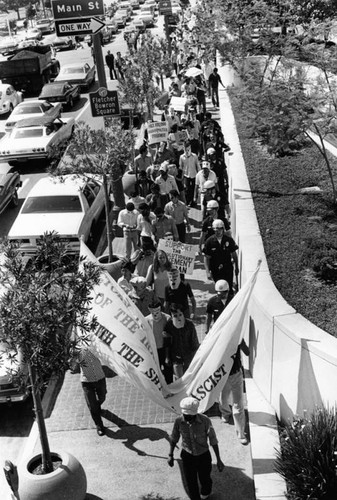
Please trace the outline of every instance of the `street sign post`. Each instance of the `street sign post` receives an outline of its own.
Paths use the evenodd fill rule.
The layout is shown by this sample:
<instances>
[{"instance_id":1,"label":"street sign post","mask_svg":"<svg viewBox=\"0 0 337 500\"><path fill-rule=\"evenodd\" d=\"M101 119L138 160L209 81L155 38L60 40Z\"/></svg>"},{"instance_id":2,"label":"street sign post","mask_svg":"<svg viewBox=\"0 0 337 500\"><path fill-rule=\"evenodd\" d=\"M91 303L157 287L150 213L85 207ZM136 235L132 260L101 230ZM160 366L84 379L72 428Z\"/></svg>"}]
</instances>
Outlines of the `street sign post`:
<instances>
[{"instance_id":1,"label":"street sign post","mask_svg":"<svg viewBox=\"0 0 337 500\"><path fill-rule=\"evenodd\" d=\"M95 16L104 16L104 5L103 0L52 0L52 5L53 15L55 20L68 19L75 19L85 17L91 18Z\"/></svg>"},{"instance_id":2,"label":"street sign post","mask_svg":"<svg viewBox=\"0 0 337 500\"><path fill-rule=\"evenodd\" d=\"M95 34L99 32L105 25L105 23L95 18L81 18L77 19L70 19L56 20L55 23L56 34L60 37L65 36L70 36L90 34Z\"/></svg>"},{"instance_id":3,"label":"street sign post","mask_svg":"<svg viewBox=\"0 0 337 500\"><path fill-rule=\"evenodd\" d=\"M101 87L95 92L89 94L92 116L96 117L115 116L120 114L119 104L118 99L118 95L117 91L111 91L106 88Z\"/></svg>"},{"instance_id":4,"label":"street sign post","mask_svg":"<svg viewBox=\"0 0 337 500\"><path fill-rule=\"evenodd\" d=\"M170 0L160 0L158 6L159 10L159 14L165 15L168 14L172 14L172 5Z\"/></svg>"}]
</instances>

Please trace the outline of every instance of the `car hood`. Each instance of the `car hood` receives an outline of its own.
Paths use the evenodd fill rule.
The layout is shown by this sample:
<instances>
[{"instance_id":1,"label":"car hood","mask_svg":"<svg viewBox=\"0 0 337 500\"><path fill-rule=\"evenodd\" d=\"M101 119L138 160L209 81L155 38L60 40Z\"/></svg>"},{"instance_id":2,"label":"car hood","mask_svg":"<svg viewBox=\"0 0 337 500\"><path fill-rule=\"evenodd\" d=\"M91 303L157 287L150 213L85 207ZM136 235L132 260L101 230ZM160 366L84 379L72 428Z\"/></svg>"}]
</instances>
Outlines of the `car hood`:
<instances>
[{"instance_id":1,"label":"car hood","mask_svg":"<svg viewBox=\"0 0 337 500\"><path fill-rule=\"evenodd\" d=\"M26 114L22 114L11 117L8 118L5 124L5 127L7 127L7 124L12 123L16 123L21 120L28 118L39 116L42 116L42 113L28 113Z\"/></svg>"},{"instance_id":2,"label":"car hood","mask_svg":"<svg viewBox=\"0 0 337 500\"><path fill-rule=\"evenodd\" d=\"M69 213L63 212L61 213L27 214L19 214L19 215L12 226L9 233L9 238L21 239L26 238L39 237L46 232L56 231L61 237L69 236L73 237L79 233L80 226L84 215L82 212L73 212Z\"/></svg>"}]
</instances>

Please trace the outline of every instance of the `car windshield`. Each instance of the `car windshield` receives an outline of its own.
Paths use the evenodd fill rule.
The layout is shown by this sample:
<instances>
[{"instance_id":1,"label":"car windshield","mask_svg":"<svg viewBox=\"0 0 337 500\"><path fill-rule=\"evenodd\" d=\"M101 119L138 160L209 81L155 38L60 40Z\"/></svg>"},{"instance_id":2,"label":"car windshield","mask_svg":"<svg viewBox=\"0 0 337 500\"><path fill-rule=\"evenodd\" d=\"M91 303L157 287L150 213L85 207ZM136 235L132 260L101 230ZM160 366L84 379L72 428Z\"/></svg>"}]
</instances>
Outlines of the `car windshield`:
<instances>
[{"instance_id":1,"label":"car windshield","mask_svg":"<svg viewBox=\"0 0 337 500\"><path fill-rule=\"evenodd\" d=\"M16 139L20 139L33 138L42 137L43 135L43 129L44 128L41 127L37 128L29 128L23 129L25 128L14 130L13 137Z\"/></svg>"},{"instance_id":2,"label":"car windshield","mask_svg":"<svg viewBox=\"0 0 337 500\"><path fill-rule=\"evenodd\" d=\"M31 197L27 199L22 211L23 214L42 213L54 213L77 212L82 212L80 200L79 196L71 196L45 196Z\"/></svg>"},{"instance_id":3,"label":"car windshield","mask_svg":"<svg viewBox=\"0 0 337 500\"><path fill-rule=\"evenodd\" d=\"M60 71L64 74L82 73L84 73L84 69L85 68L76 66L77 67L73 67L65 68L62 70Z\"/></svg>"},{"instance_id":4,"label":"car windshield","mask_svg":"<svg viewBox=\"0 0 337 500\"><path fill-rule=\"evenodd\" d=\"M51 105L46 105L42 103L37 104L31 104L27 103L26 105L16 107L12 113L12 115L32 114L41 113L45 112L46 111L52 107Z\"/></svg>"}]
</instances>

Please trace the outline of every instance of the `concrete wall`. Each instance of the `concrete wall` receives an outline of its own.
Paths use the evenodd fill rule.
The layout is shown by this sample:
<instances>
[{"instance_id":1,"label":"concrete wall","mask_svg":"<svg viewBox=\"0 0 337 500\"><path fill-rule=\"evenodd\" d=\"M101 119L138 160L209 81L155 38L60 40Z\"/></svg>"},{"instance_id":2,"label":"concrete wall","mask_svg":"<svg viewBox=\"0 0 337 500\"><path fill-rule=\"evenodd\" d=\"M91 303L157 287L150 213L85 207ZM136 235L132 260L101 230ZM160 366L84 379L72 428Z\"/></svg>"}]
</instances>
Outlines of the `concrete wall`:
<instances>
[{"instance_id":1,"label":"concrete wall","mask_svg":"<svg viewBox=\"0 0 337 500\"><path fill-rule=\"evenodd\" d=\"M243 283L256 268L258 259L262 259L262 264L249 307L249 329L248 334L251 352L248 367L254 380L264 396L270 403L280 418L287 419L295 414L301 415L303 410L312 411L315 406L323 403L330 406L335 405L337 398L336 382L337 378L337 339L318 328L301 316L285 301L276 288L270 276L244 164L234 120L227 93L220 90L221 121L226 141L231 147L231 154L226 155L231 187L230 199L232 211L231 221L234 238L239 246L239 258L241 273L240 279ZM226 80L226 66L218 71L225 85L232 82Z\"/></svg>"}]
</instances>

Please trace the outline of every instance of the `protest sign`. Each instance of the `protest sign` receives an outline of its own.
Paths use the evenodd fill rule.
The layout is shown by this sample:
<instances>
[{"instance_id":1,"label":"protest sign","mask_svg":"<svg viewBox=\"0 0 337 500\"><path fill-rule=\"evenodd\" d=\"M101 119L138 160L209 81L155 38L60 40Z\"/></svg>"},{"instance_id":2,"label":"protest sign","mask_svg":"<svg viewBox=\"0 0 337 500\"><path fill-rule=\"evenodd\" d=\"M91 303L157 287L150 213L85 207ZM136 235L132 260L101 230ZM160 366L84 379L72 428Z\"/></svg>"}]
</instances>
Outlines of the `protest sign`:
<instances>
[{"instance_id":1,"label":"protest sign","mask_svg":"<svg viewBox=\"0 0 337 500\"><path fill-rule=\"evenodd\" d=\"M168 133L167 124L166 122L148 122L147 124L148 138L148 143L151 144L159 143L167 140Z\"/></svg>"},{"instance_id":2,"label":"protest sign","mask_svg":"<svg viewBox=\"0 0 337 500\"><path fill-rule=\"evenodd\" d=\"M171 99L170 104L170 108L172 108L176 111L180 111L185 112L186 98L184 97L179 97L173 96Z\"/></svg>"},{"instance_id":3,"label":"protest sign","mask_svg":"<svg viewBox=\"0 0 337 500\"><path fill-rule=\"evenodd\" d=\"M170 261L172 262L173 266L179 269L180 273L191 275L193 272L195 257L198 250L197 245L183 244L185 243L178 242L171 240L159 239L158 249L162 250L166 252Z\"/></svg>"}]
</instances>

